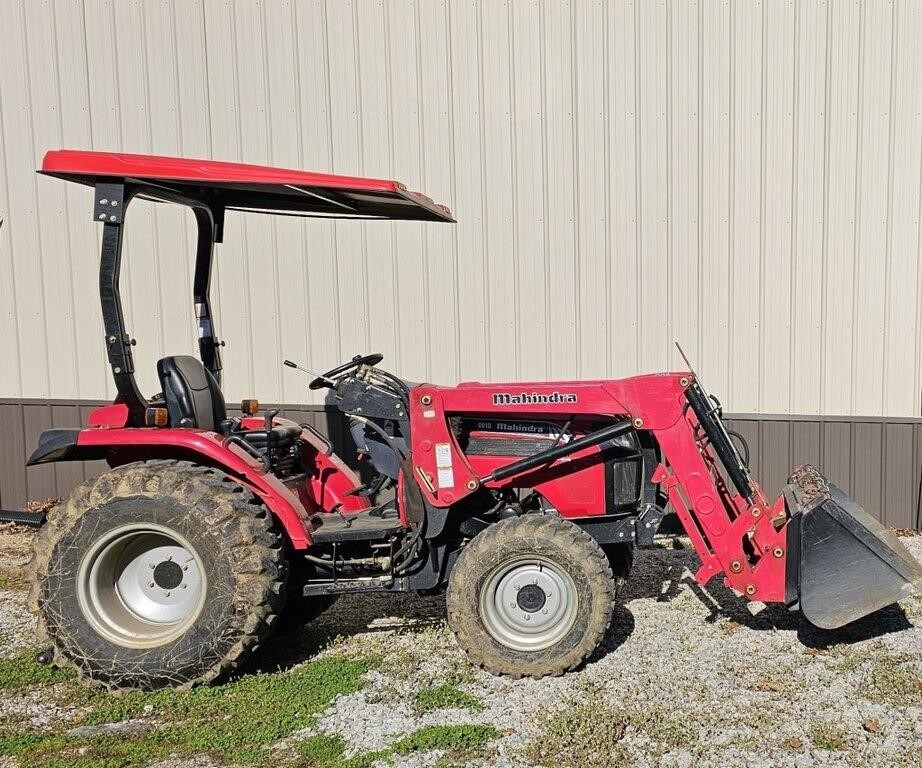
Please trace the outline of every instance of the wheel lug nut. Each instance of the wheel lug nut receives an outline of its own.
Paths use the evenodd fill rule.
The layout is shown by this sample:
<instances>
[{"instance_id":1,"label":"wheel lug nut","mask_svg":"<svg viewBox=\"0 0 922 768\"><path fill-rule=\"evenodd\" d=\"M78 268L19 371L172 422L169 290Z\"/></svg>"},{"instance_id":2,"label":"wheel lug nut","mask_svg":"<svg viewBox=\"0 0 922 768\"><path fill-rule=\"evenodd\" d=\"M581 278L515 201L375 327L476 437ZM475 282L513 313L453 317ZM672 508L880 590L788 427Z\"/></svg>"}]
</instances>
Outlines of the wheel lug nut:
<instances>
[{"instance_id":1,"label":"wheel lug nut","mask_svg":"<svg viewBox=\"0 0 922 768\"><path fill-rule=\"evenodd\" d=\"M188 571L188 565L185 565L181 567L183 571Z\"/></svg>"},{"instance_id":2,"label":"wheel lug nut","mask_svg":"<svg viewBox=\"0 0 922 768\"><path fill-rule=\"evenodd\" d=\"M530 616L528 614L524 614L524 619L525 621L529 621L530 620Z\"/></svg>"},{"instance_id":3,"label":"wheel lug nut","mask_svg":"<svg viewBox=\"0 0 922 768\"><path fill-rule=\"evenodd\" d=\"M532 581L533 586L538 584L538 578L536 577L534 577Z\"/></svg>"},{"instance_id":4,"label":"wheel lug nut","mask_svg":"<svg viewBox=\"0 0 922 768\"><path fill-rule=\"evenodd\" d=\"M186 589L187 587L188 586L184 583L183 583L180 585L181 589Z\"/></svg>"},{"instance_id":5,"label":"wheel lug nut","mask_svg":"<svg viewBox=\"0 0 922 768\"><path fill-rule=\"evenodd\" d=\"M165 597L169 597L171 593L169 592L171 591L165 591L164 594Z\"/></svg>"},{"instance_id":6,"label":"wheel lug nut","mask_svg":"<svg viewBox=\"0 0 922 768\"><path fill-rule=\"evenodd\" d=\"M546 608L542 610L542 614L545 615L549 614L548 613L548 611Z\"/></svg>"},{"instance_id":7,"label":"wheel lug nut","mask_svg":"<svg viewBox=\"0 0 922 768\"><path fill-rule=\"evenodd\" d=\"M519 589L520 591L520 585L517 583L513 583L513 588L518 591Z\"/></svg>"},{"instance_id":8,"label":"wheel lug nut","mask_svg":"<svg viewBox=\"0 0 922 768\"><path fill-rule=\"evenodd\" d=\"M153 582L149 582L148 586L151 588L155 587L155 583L152 581Z\"/></svg>"},{"instance_id":9,"label":"wheel lug nut","mask_svg":"<svg viewBox=\"0 0 922 768\"><path fill-rule=\"evenodd\" d=\"M167 556L166 560L168 561L172 561L173 560L172 556Z\"/></svg>"},{"instance_id":10,"label":"wheel lug nut","mask_svg":"<svg viewBox=\"0 0 922 768\"><path fill-rule=\"evenodd\" d=\"M154 563L149 563L149 567L150 569L154 569L156 567Z\"/></svg>"}]
</instances>

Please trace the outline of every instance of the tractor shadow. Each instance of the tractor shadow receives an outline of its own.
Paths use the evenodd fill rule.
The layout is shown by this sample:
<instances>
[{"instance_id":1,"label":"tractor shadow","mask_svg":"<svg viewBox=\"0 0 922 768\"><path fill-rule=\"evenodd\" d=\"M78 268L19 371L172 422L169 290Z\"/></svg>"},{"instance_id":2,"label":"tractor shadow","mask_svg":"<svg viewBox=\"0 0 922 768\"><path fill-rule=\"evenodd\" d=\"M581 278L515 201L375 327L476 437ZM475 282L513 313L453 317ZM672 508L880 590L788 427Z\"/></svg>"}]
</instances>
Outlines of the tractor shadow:
<instances>
[{"instance_id":1,"label":"tractor shadow","mask_svg":"<svg viewBox=\"0 0 922 768\"><path fill-rule=\"evenodd\" d=\"M443 626L446 619L444 595L424 596L411 594L354 594L341 596L337 602L317 618L307 624L275 633L263 647L244 672L248 673L284 671L311 659L335 642L361 635L390 632L401 634Z\"/></svg>"},{"instance_id":2,"label":"tractor shadow","mask_svg":"<svg viewBox=\"0 0 922 768\"><path fill-rule=\"evenodd\" d=\"M647 569L658 572L663 586L657 601L668 602L676 598L685 589L691 592L708 611L703 620L709 623L728 620L748 629L759 631L780 631L795 632L798 640L805 648L821 650L840 644L849 645L909 629L914 626L901 606L897 604L886 607L836 630L825 630L811 625L797 612L792 612L779 605L769 605L755 615L749 612L746 601L724 585L720 577L715 578L704 588L690 576L700 565L694 552L681 549L647 551ZM641 590L635 597L650 597Z\"/></svg>"}]
</instances>

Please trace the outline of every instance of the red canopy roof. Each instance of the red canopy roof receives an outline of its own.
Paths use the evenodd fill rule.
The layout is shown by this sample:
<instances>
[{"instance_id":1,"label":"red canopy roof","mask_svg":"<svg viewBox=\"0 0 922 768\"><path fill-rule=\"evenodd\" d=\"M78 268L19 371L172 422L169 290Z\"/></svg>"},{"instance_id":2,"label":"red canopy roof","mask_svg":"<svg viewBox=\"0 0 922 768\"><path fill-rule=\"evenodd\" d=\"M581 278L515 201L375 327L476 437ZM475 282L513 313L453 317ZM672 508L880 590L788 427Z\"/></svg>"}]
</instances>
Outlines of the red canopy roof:
<instances>
[{"instance_id":1,"label":"red canopy roof","mask_svg":"<svg viewBox=\"0 0 922 768\"><path fill-rule=\"evenodd\" d=\"M40 173L88 185L119 180L140 186L142 196L156 199L156 190L160 188L194 199L208 200L230 209L285 212L303 215L443 221L453 221L450 210L419 193L411 192L396 181L345 176L208 160L76 150L57 150L46 152Z\"/></svg>"}]
</instances>

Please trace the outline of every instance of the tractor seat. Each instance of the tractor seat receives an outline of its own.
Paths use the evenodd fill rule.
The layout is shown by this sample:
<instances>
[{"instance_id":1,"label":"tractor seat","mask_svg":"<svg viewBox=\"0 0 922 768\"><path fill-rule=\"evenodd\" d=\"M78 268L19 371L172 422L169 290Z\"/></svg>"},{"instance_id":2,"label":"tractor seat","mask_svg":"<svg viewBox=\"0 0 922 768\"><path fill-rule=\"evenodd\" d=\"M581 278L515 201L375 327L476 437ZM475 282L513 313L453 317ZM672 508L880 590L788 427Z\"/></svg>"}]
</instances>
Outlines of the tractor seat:
<instances>
[{"instance_id":1,"label":"tractor seat","mask_svg":"<svg viewBox=\"0 0 922 768\"><path fill-rule=\"evenodd\" d=\"M173 426L189 427L218 432L221 424L227 417L225 400L218 384L214 377L196 357L184 355L163 358L157 362L157 370L170 420Z\"/></svg>"}]
</instances>

